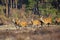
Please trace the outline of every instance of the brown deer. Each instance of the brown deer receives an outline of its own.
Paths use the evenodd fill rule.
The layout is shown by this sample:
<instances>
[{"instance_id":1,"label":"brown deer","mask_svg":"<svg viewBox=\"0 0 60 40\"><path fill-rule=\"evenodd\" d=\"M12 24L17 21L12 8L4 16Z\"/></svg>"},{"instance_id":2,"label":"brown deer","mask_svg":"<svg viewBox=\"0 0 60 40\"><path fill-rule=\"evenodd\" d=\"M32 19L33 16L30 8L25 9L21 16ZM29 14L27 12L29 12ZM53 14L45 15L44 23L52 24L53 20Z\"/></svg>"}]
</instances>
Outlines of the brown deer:
<instances>
[{"instance_id":1,"label":"brown deer","mask_svg":"<svg viewBox=\"0 0 60 40\"><path fill-rule=\"evenodd\" d=\"M44 18L43 15L40 19L46 26L48 24L49 27L49 24L52 24L52 18L50 17Z\"/></svg>"},{"instance_id":2,"label":"brown deer","mask_svg":"<svg viewBox=\"0 0 60 40\"><path fill-rule=\"evenodd\" d=\"M60 18L55 18L55 24L58 24L59 26L60 22Z\"/></svg>"},{"instance_id":3,"label":"brown deer","mask_svg":"<svg viewBox=\"0 0 60 40\"><path fill-rule=\"evenodd\" d=\"M17 25L21 27L25 27L29 24L27 22L22 20L21 22L21 20L17 18L18 19L13 19L13 22Z\"/></svg>"},{"instance_id":4,"label":"brown deer","mask_svg":"<svg viewBox=\"0 0 60 40\"><path fill-rule=\"evenodd\" d=\"M33 20L32 18L32 22L31 20L33 28L35 26L40 26L41 24L40 20L37 19Z\"/></svg>"}]
</instances>

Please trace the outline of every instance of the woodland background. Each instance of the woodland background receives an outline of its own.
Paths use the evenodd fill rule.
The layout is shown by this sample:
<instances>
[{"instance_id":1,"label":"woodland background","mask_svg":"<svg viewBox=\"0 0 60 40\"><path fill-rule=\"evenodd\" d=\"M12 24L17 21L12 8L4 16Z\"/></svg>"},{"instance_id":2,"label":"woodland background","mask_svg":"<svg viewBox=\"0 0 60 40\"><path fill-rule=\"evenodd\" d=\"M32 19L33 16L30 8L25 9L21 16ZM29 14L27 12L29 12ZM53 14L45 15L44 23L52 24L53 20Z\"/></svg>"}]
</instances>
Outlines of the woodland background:
<instances>
[{"instance_id":1,"label":"woodland background","mask_svg":"<svg viewBox=\"0 0 60 40\"><path fill-rule=\"evenodd\" d=\"M26 18L26 16L30 15L31 18L31 14L39 16L44 15L42 16L47 16L51 14L51 15L53 18L56 17L60 17L60 0L0 0L0 16L1 14L7 17L15 17L15 18L19 17L20 18L21 17Z\"/></svg>"}]
</instances>

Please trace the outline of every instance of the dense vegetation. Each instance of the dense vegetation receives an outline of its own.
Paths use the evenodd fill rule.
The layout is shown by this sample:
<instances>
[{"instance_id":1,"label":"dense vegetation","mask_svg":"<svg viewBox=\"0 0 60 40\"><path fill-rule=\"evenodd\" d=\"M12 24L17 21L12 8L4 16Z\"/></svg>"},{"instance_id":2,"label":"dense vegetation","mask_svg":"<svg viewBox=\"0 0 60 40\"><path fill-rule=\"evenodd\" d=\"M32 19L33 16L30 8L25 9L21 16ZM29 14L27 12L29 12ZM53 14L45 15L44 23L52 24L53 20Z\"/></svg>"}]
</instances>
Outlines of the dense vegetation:
<instances>
[{"instance_id":1,"label":"dense vegetation","mask_svg":"<svg viewBox=\"0 0 60 40\"><path fill-rule=\"evenodd\" d=\"M43 15L44 16L48 17L50 14L53 19L56 17L60 17L60 0L0 0L0 15L4 15L5 16L10 18L8 19L13 18L20 18L21 20L21 18L26 20L26 19L35 17L36 18L37 18Z\"/></svg>"}]
</instances>

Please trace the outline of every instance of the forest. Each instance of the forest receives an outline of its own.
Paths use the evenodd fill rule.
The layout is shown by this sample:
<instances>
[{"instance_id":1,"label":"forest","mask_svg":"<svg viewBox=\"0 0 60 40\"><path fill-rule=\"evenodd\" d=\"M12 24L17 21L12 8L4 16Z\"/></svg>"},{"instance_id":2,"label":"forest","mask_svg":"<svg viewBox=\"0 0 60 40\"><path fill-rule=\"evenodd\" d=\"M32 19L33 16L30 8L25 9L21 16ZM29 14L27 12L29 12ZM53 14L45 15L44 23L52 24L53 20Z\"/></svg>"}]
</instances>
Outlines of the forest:
<instances>
[{"instance_id":1,"label":"forest","mask_svg":"<svg viewBox=\"0 0 60 40\"><path fill-rule=\"evenodd\" d=\"M53 23L52 24L54 24L54 22L57 23L59 22L60 23L60 0L0 0L0 22L1 24L9 24L6 21L8 21L9 23L12 21L15 23L16 22L17 24L19 24L18 21L16 22L16 20L19 20L19 21L27 21L28 23L30 22L28 22L29 21L31 22L33 20L34 21L35 20L36 21L36 19L43 22L44 24L48 24L51 23L51 19ZM25 22L25 24L28 24ZM42 20L41 18L43 18ZM50 20L49 22L48 20ZM22 25L21 23L20 25ZM42 16L44 16L42 17ZM48 18L48 17L50 17ZM5 21L5 20L7 20ZM48 22L46 23L46 22ZM45 21L46 20L46 21ZM57 21L57 22L56 21ZM24 23L24 22L23 22ZM33 23L34 24L34 23ZM38 24L38 23L37 24ZM42 23L41 23L42 24Z\"/></svg>"},{"instance_id":2,"label":"forest","mask_svg":"<svg viewBox=\"0 0 60 40\"><path fill-rule=\"evenodd\" d=\"M60 40L60 0L0 0L0 40Z\"/></svg>"}]
</instances>

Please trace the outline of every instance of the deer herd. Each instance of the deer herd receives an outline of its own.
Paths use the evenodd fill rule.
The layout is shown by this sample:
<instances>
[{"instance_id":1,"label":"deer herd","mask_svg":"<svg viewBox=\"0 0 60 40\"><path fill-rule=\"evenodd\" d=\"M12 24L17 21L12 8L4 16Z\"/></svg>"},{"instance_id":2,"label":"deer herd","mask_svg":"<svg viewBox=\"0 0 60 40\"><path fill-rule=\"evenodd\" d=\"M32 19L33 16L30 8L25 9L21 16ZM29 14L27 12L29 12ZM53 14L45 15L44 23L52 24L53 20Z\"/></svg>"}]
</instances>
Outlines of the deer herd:
<instances>
[{"instance_id":1,"label":"deer herd","mask_svg":"<svg viewBox=\"0 0 60 40\"><path fill-rule=\"evenodd\" d=\"M42 16L38 19L31 19L30 21L28 20L29 21L23 20L21 20L17 18L18 19L13 19L13 23L21 27L27 27L28 26L29 28L29 25L32 25L32 27L36 26L39 27L37 26L49 25L47 26L54 24L59 24L60 22L60 18L55 18L53 21L52 17L44 17Z\"/></svg>"}]
</instances>

